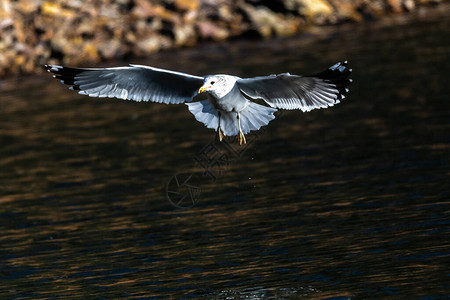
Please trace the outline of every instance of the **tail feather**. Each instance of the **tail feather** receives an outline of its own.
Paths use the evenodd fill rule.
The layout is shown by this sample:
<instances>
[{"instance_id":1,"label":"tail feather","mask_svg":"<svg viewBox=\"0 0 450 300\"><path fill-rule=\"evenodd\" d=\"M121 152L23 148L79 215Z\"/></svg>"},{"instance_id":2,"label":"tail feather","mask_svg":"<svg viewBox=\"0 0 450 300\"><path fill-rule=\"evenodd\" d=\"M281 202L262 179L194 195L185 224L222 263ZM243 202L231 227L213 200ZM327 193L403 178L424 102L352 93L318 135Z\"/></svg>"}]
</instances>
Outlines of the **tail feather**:
<instances>
[{"instance_id":1,"label":"tail feather","mask_svg":"<svg viewBox=\"0 0 450 300\"><path fill-rule=\"evenodd\" d=\"M226 136L234 136L238 135L238 126L237 113L233 112L225 112L221 111L220 114L220 126L223 132Z\"/></svg>"},{"instance_id":2,"label":"tail feather","mask_svg":"<svg viewBox=\"0 0 450 300\"><path fill-rule=\"evenodd\" d=\"M276 117L272 114L277 110L273 108L264 106L253 102L250 102L246 108L240 112L241 131L246 134L253 130L257 130L266 125ZM217 130L219 119L218 111L214 108L208 100L203 100L203 101L187 103L188 108L198 121L203 123L208 128ZM238 127L237 113L233 112L226 112L220 111L220 126L223 132L227 136L235 136L239 134Z\"/></svg>"},{"instance_id":3,"label":"tail feather","mask_svg":"<svg viewBox=\"0 0 450 300\"><path fill-rule=\"evenodd\" d=\"M214 109L208 100L204 100L202 101L185 103L188 107L189 111L193 114L198 121L204 124L208 128L216 130L218 126L218 111Z\"/></svg>"},{"instance_id":4,"label":"tail feather","mask_svg":"<svg viewBox=\"0 0 450 300\"><path fill-rule=\"evenodd\" d=\"M252 130L259 130L263 126L267 125L267 124L276 117L272 114L277 110L275 108L267 107L253 102L249 102L251 103L240 113L241 123L241 129L245 135Z\"/></svg>"}]
</instances>

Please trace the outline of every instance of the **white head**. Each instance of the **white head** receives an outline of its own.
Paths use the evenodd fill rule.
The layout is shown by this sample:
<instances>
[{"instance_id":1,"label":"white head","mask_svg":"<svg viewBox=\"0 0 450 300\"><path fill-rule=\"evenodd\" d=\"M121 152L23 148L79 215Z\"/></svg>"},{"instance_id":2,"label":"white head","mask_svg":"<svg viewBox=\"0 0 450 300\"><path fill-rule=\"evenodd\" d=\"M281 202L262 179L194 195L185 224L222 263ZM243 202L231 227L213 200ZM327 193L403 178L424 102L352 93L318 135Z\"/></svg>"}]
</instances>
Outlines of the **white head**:
<instances>
[{"instance_id":1,"label":"white head","mask_svg":"<svg viewBox=\"0 0 450 300\"><path fill-rule=\"evenodd\" d=\"M205 77L203 85L198 92L199 94L205 92L216 98L222 98L231 91L235 84L238 78L234 76L226 75L210 75Z\"/></svg>"}]
</instances>

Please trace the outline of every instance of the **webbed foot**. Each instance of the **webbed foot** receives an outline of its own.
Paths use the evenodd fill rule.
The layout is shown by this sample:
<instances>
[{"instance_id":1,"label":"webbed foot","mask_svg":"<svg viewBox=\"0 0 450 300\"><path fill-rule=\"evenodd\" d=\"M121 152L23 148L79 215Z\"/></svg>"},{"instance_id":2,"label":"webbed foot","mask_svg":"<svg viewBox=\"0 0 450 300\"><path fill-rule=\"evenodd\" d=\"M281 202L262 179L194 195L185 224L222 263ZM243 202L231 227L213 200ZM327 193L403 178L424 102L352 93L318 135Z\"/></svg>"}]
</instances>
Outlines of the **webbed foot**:
<instances>
[{"instance_id":1,"label":"webbed foot","mask_svg":"<svg viewBox=\"0 0 450 300\"><path fill-rule=\"evenodd\" d=\"M239 130L238 139L240 145L246 144L246 141L245 136L242 131L241 129L240 118L240 113L237 113L238 127Z\"/></svg>"},{"instance_id":2,"label":"webbed foot","mask_svg":"<svg viewBox=\"0 0 450 300\"><path fill-rule=\"evenodd\" d=\"M241 130L239 130L238 139L240 145L246 144L246 141L245 136Z\"/></svg>"},{"instance_id":3,"label":"webbed foot","mask_svg":"<svg viewBox=\"0 0 450 300\"><path fill-rule=\"evenodd\" d=\"M225 135L221 128L219 127L217 130L217 136L220 142L222 142L222 141L225 136Z\"/></svg>"}]
</instances>

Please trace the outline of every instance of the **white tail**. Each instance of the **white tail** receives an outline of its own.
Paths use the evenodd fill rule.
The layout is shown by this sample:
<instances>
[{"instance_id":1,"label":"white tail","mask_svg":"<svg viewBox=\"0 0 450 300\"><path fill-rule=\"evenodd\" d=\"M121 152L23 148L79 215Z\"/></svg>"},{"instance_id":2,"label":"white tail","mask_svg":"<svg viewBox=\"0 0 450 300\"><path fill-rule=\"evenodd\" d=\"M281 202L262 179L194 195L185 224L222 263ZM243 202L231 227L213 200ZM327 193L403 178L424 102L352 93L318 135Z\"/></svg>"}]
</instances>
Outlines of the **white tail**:
<instances>
[{"instance_id":1,"label":"white tail","mask_svg":"<svg viewBox=\"0 0 450 300\"><path fill-rule=\"evenodd\" d=\"M266 125L276 117L272 114L277 110L273 108L260 105L256 103L250 102L248 106L240 112L241 131L245 134L253 130L257 130ZM204 123L207 128L217 130L219 120L218 115L218 111L212 106L208 100L204 100L198 102L186 103L190 111L198 121ZM233 112L225 112L221 111L220 126L226 136L234 136L238 135L238 126L237 113Z\"/></svg>"}]
</instances>

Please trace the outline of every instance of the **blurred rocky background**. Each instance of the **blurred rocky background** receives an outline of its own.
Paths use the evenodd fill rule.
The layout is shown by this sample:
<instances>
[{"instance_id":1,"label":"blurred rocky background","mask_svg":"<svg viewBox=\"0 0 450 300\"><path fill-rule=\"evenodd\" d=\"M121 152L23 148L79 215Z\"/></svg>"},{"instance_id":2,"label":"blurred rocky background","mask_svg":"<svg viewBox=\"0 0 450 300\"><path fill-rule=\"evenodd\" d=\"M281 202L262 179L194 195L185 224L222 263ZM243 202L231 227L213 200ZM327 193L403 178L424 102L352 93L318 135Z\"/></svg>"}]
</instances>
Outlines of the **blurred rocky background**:
<instances>
[{"instance_id":1,"label":"blurred rocky background","mask_svg":"<svg viewBox=\"0 0 450 300\"><path fill-rule=\"evenodd\" d=\"M0 78L10 75L30 73L40 69L43 64L90 65L107 60L146 56L156 51L174 47L191 46L201 41L216 41L239 37L263 38L292 35L314 26L378 19L382 15L408 12L426 5L435 5L442 1L436 0L269 0L116 0L109 1L101 0L43 1L39 0L0 0Z\"/></svg>"}]
</instances>

